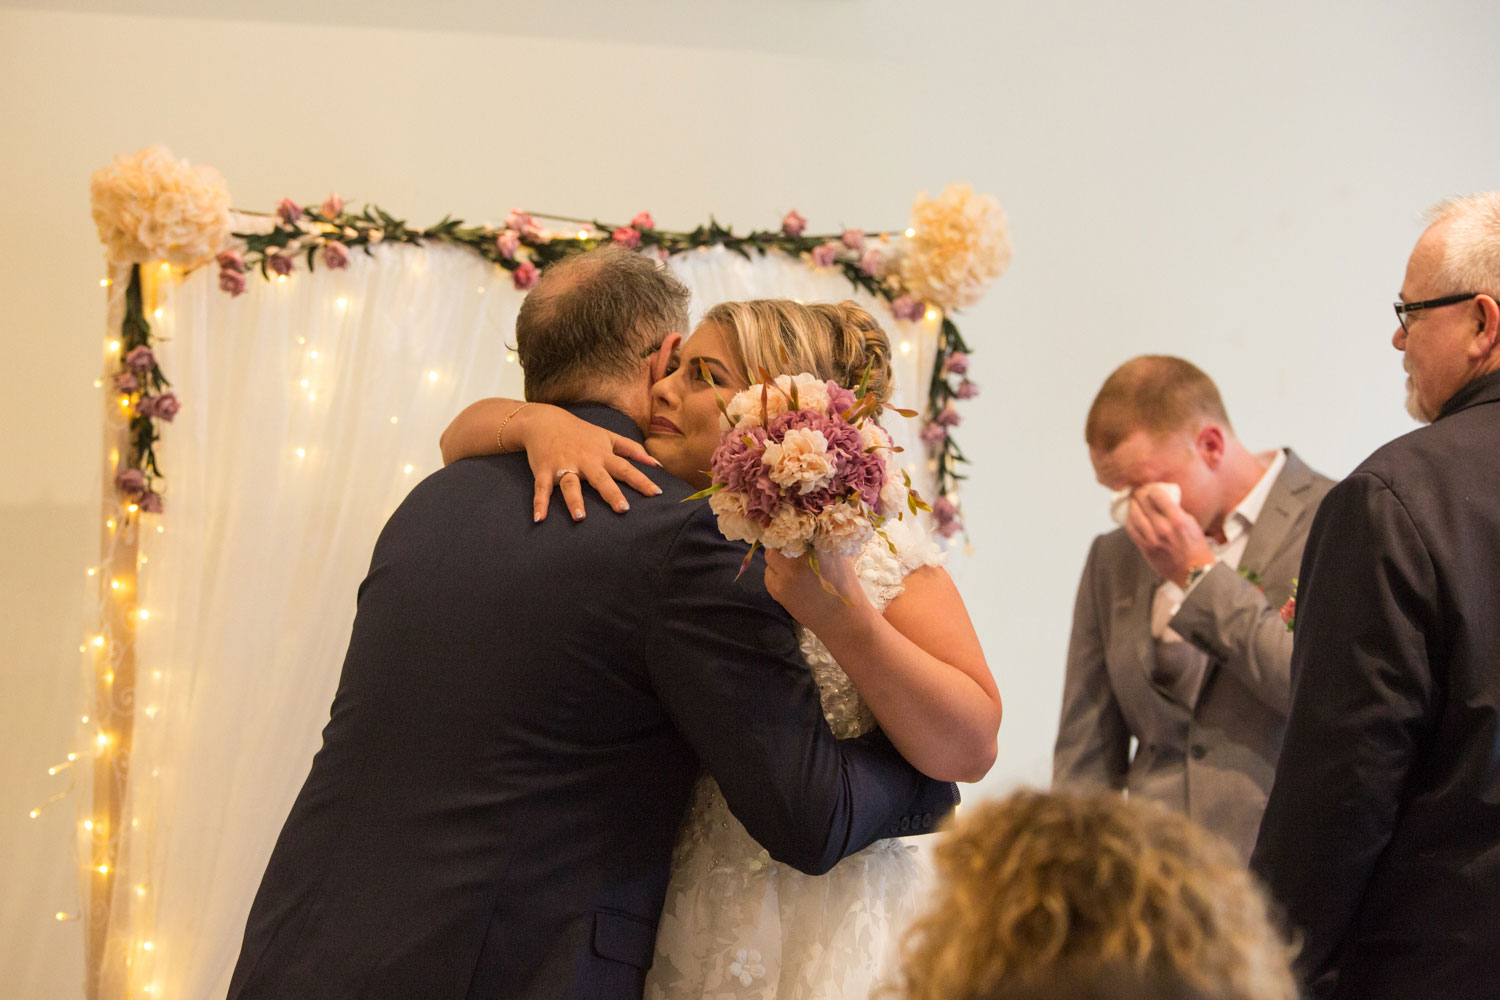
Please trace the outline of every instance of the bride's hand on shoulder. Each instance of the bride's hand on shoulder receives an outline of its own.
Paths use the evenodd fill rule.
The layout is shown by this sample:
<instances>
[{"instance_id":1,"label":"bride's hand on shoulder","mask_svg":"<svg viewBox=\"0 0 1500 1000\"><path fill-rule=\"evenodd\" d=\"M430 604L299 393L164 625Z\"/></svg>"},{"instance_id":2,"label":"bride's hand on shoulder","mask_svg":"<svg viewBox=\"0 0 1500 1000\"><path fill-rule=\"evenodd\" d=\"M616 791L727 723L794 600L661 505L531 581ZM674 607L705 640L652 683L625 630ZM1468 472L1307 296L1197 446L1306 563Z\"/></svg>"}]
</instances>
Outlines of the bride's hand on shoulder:
<instances>
[{"instance_id":1,"label":"bride's hand on shoulder","mask_svg":"<svg viewBox=\"0 0 1500 1000\"><path fill-rule=\"evenodd\" d=\"M656 496L662 491L633 462L660 467L639 442L578 418L559 406L502 399L485 399L464 409L441 435L440 444L445 465L462 458L524 450L534 475L533 515L536 523L545 519L553 489L558 489L575 522L585 517L581 483L586 480L616 512L623 513L630 507L618 483L626 484L643 496Z\"/></svg>"},{"instance_id":2,"label":"bride's hand on shoulder","mask_svg":"<svg viewBox=\"0 0 1500 1000\"><path fill-rule=\"evenodd\" d=\"M858 626L862 615L875 612L864 592L852 559L842 555L823 553L818 555L818 571L813 570L811 553L791 559L768 547L765 551L765 583L768 593L795 619L826 640L824 633L845 625Z\"/></svg>"}]
</instances>

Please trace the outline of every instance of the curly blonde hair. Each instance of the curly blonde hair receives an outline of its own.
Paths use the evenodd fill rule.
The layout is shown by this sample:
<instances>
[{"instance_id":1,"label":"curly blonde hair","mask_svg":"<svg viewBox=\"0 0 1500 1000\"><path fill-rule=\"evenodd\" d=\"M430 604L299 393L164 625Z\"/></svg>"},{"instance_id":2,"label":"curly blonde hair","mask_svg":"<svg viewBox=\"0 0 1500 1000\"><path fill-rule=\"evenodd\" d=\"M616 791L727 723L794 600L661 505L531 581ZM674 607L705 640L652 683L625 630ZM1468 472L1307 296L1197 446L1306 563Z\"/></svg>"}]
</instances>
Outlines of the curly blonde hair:
<instances>
[{"instance_id":1,"label":"curly blonde hair","mask_svg":"<svg viewBox=\"0 0 1500 1000\"><path fill-rule=\"evenodd\" d=\"M760 382L759 371L762 367L771 375L808 373L851 389L857 387L869 371L868 392L882 404L888 401L893 389L890 344L887 336L873 315L854 302L803 304L786 298L721 303L708 310L703 319L728 330L749 384Z\"/></svg>"},{"instance_id":2,"label":"curly blonde hair","mask_svg":"<svg viewBox=\"0 0 1500 1000\"><path fill-rule=\"evenodd\" d=\"M1110 794L1084 795L1027 791L967 809L935 853L941 883L929 911L907 934L903 955L904 1000L981 1000L1035 988L1057 978L1125 984L1120 971L1142 983L1176 984L1176 991L1224 1000L1295 1000L1299 993L1290 966L1294 951L1273 927L1264 896L1228 844L1161 806Z\"/></svg>"}]
</instances>

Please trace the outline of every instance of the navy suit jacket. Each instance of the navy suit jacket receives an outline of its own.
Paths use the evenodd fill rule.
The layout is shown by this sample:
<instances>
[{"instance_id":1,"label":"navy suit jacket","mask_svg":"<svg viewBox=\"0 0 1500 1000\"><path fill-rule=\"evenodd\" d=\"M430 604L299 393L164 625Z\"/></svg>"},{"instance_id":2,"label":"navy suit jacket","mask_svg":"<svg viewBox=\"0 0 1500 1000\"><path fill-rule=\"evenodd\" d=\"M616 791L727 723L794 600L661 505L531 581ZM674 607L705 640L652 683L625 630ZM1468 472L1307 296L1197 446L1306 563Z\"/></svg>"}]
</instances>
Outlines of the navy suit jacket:
<instances>
[{"instance_id":1,"label":"navy suit jacket","mask_svg":"<svg viewBox=\"0 0 1500 1000\"><path fill-rule=\"evenodd\" d=\"M375 548L322 747L285 823L250 913L229 1000L409 1000L413 998L635 998L642 993L680 817L700 769L714 775L736 816L776 859L815 874L892 831L928 830L956 801L956 788L921 777L881 736L838 742L827 727L790 618L766 593L758 564L735 579L746 548L722 537L705 502L681 503L689 488L663 472L649 470L664 492L619 516L590 494L586 522L573 524L559 502L540 526L531 522L532 475L523 455L457 461L419 484L387 523ZM573 412L601 426L640 439L631 420L604 406L579 406Z\"/></svg>"},{"instance_id":2,"label":"navy suit jacket","mask_svg":"<svg viewBox=\"0 0 1500 1000\"><path fill-rule=\"evenodd\" d=\"M1328 494L1314 521L1302 563L1292 666L1294 692L1283 748L1252 862L1305 940L1299 965L1315 996L1366 1000L1429 997L1451 1000L1489 1000L1500 995L1500 375L1489 375L1459 390L1435 421L1380 448Z\"/></svg>"}]
</instances>

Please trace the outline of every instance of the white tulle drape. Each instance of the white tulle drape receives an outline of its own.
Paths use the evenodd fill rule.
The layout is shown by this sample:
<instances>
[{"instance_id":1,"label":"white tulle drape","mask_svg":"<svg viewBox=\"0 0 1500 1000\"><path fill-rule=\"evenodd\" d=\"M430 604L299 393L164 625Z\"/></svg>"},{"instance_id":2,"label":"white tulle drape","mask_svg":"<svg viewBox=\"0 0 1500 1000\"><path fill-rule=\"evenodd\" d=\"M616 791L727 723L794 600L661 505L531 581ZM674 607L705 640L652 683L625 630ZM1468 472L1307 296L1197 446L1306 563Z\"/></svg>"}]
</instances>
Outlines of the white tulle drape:
<instances>
[{"instance_id":1,"label":"white tulle drape","mask_svg":"<svg viewBox=\"0 0 1500 1000\"><path fill-rule=\"evenodd\" d=\"M460 408L481 396L521 394L521 372L508 349L520 300L508 275L462 249L389 246L355 258L350 268L263 282L257 275L239 299L218 291L213 269L201 269L165 291L156 325L160 362L184 405L158 449L166 482L166 514L146 520L140 535L139 604L150 612L137 633L136 728L108 951L129 961L109 964L100 995L205 1000L224 996L248 910L273 844L320 741L353 619L356 591L381 525L415 483L439 467L438 434ZM764 296L836 301L852 295L842 275L778 255L753 261L713 248L681 256L670 264L694 292L694 317L718 301ZM853 295L890 323L900 405L921 409L935 347L934 323L897 324L874 299ZM910 456L918 456L915 421L893 420L894 430ZM912 458L914 476L926 480L924 464Z\"/></svg>"}]
</instances>

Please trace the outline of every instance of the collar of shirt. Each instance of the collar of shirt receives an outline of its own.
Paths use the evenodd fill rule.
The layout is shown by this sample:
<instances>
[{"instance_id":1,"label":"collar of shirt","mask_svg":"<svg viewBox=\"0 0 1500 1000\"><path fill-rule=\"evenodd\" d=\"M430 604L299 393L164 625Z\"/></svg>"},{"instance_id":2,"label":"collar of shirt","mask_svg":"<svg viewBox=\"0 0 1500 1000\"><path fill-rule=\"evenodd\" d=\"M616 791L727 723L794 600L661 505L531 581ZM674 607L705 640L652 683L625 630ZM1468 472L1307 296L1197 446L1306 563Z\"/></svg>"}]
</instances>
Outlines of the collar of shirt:
<instances>
[{"instance_id":1,"label":"collar of shirt","mask_svg":"<svg viewBox=\"0 0 1500 1000\"><path fill-rule=\"evenodd\" d=\"M1255 456L1261 461L1267 463L1266 470L1253 488L1225 519L1224 529L1225 541L1222 545L1209 538L1210 546L1216 555L1234 546L1237 541L1252 528L1264 506L1274 483L1284 469L1286 462L1286 453L1283 448Z\"/></svg>"}]
</instances>

